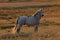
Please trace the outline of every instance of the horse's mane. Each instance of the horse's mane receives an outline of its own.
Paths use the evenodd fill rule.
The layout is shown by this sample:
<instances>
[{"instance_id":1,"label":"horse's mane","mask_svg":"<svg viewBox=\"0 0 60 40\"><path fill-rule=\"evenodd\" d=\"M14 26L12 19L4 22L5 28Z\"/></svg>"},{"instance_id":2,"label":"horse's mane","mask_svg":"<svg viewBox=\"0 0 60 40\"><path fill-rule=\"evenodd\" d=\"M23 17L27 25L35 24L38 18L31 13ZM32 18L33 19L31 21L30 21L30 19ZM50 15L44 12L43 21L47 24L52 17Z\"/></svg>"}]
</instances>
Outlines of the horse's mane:
<instances>
[{"instance_id":1,"label":"horse's mane","mask_svg":"<svg viewBox=\"0 0 60 40\"><path fill-rule=\"evenodd\" d=\"M41 9L40 9L36 11L32 16L36 16Z\"/></svg>"}]
</instances>

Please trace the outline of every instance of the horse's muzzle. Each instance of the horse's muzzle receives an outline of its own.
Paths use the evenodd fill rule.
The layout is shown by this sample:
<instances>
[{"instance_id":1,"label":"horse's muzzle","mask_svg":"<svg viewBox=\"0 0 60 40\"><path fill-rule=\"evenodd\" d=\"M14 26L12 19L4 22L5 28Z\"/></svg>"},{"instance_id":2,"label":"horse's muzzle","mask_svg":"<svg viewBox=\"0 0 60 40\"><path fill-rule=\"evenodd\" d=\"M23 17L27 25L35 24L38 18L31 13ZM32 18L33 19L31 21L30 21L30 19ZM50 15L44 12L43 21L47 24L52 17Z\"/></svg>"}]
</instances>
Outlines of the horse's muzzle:
<instances>
[{"instance_id":1,"label":"horse's muzzle","mask_svg":"<svg viewBox=\"0 0 60 40\"><path fill-rule=\"evenodd\" d=\"M43 14L42 17L44 16Z\"/></svg>"}]
</instances>

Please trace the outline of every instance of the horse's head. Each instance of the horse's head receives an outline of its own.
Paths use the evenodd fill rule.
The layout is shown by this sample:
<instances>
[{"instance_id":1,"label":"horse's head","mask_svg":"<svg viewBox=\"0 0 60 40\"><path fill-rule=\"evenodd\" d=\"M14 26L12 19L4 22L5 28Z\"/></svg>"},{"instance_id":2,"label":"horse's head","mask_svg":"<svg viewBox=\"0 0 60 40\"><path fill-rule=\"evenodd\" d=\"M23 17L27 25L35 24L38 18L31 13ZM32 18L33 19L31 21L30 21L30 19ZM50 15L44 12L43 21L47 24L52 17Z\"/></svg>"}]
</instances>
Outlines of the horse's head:
<instances>
[{"instance_id":1,"label":"horse's head","mask_svg":"<svg viewBox=\"0 0 60 40\"><path fill-rule=\"evenodd\" d=\"M44 9L42 7L41 9L37 11L37 15L40 16L44 16Z\"/></svg>"},{"instance_id":2,"label":"horse's head","mask_svg":"<svg viewBox=\"0 0 60 40\"><path fill-rule=\"evenodd\" d=\"M40 13L41 16L44 16L44 10L45 9L41 8Z\"/></svg>"},{"instance_id":3,"label":"horse's head","mask_svg":"<svg viewBox=\"0 0 60 40\"><path fill-rule=\"evenodd\" d=\"M34 16L40 17L44 16L44 11L42 7L41 9L40 9L36 12Z\"/></svg>"}]
</instances>

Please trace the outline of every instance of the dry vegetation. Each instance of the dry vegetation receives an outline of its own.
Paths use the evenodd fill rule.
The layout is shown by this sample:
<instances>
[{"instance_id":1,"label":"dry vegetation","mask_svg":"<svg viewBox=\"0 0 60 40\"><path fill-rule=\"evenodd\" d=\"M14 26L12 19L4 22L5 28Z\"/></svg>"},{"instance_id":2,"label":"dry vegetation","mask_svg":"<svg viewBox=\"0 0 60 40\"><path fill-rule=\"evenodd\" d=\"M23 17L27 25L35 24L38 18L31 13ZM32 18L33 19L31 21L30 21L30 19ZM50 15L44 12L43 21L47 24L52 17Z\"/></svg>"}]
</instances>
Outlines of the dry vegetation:
<instances>
[{"instance_id":1,"label":"dry vegetation","mask_svg":"<svg viewBox=\"0 0 60 40\"><path fill-rule=\"evenodd\" d=\"M10 34L10 32L8 32L12 29L11 28L15 26L17 17L19 16L23 16L23 15L27 16L31 16L33 14L40 8L42 7L38 6L33 6L31 7L26 7L14 9L15 8L11 9L0 9L0 40L60 40L60 6L43 6L43 7L45 11L45 14L43 18L42 16L42 19L40 21L40 26L39 24L38 32L35 33L34 31L34 27L29 27L23 26L21 30L20 34Z\"/></svg>"},{"instance_id":2,"label":"dry vegetation","mask_svg":"<svg viewBox=\"0 0 60 40\"><path fill-rule=\"evenodd\" d=\"M0 3L4 3L15 2L59 2L59 0L0 0Z\"/></svg>"}]
</instances>

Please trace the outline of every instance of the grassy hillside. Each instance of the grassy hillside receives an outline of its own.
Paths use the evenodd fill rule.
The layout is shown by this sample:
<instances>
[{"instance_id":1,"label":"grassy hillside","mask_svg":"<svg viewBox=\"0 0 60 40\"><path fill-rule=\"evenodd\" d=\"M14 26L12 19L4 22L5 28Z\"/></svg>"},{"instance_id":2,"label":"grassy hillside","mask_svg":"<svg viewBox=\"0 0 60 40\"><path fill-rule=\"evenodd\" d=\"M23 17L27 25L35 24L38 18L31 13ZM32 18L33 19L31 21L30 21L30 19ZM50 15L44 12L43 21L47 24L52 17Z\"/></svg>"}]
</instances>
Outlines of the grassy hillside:
<instances>
[{"instance_id":1,"label":"grassy hillside","mask_svg":"<svg viewBox=\"0 0 60 40\"><path fill-rule=\"evenodd\" d=\"M30 16L34 14L37 10L41 8L40 6L31 6L33 7L29 6L31 7L21 7L9 9L10 8L6 9L0 9L0 19L1 23L0 21L0 26L4 26L7 27L5 26L9 27L7 26L14 26L11 24L15 24L16 22L17 17L20 16L24 16L22 15L29 16ZM45 15L42 20L42 23L45 24L43 22L48 22L46 23L51 24L49 23L59 25L60 21L60 6L43 6L43 7L45 11ZM3 24L4 24L5 25L3 25Z\"/></svg>"},{"instance_id":2,"label":"grassy hillside","mask_svg":"<svg viewBox=\"0 0 60 40\"><path fill-rule=\"evenodd\" d=\"M34 4L33 5L29 5L27 6L26 5L24 6L23 4L22 7L21 6L16 7L17 4L15 5L15 3L14 3L14 6L13 3L12 3L13 4L7 7L5 7L6 5L3 6L3 7L0 7L0 40L60 40L60 6L59 3L54 5L43 5L43 6L40 5L37 5L37 4L34 6ZM32 15L38 10L42 7L44 8L44 17L41 18L39 26L38 26L38 32L34 32L34 26L30 26L29 28L28 26L22 26L21 30L19 34L17 33L17 34L11 34L11 29L16 26L15 25L16 25L16 21L18 16L30 16ZM51 4L53 3L55 3L60 0L44 0L44 2L52 2ZM31 4L31 2L34 2L35 1L35 2L38 2L39 1L39 2L43 2L43 0L29 0L30 3ZM9 2L19 2L19 0L16 1L16 0L14 1L14 0L12 1L10 0ZM24 2L22 2L22 5L24 2L27 2L28 0L25 1L25 0L23 0ZM15 7L12 7L12 5ZM8 3L5 3L8 4ZM21 2L21 1L20 2ZM3 4L3 3L2 4ZM0 5L1 6L1 5ZM10 7L11 6L11 7Z\"/></svg>"}]
</instances>

